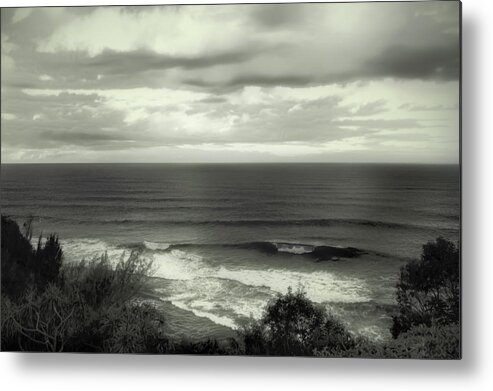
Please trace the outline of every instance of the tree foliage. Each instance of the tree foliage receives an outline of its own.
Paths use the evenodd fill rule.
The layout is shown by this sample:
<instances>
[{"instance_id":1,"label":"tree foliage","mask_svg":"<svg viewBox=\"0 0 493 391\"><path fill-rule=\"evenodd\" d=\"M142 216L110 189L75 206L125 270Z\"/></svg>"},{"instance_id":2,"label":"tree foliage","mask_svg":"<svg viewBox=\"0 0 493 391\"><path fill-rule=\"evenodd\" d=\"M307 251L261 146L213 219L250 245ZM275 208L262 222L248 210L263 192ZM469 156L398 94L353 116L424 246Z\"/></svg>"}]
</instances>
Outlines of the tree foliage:
<instances>
[{"instance_id":1,"label":"tree foliage","mask_svg":"<svg viewBox=\"0 0 493 391\"><path fill-rule=\"evenodd\" d=\"M9 350L47 351L52 352L64 351L70 342L75 330L80 326L76 320L81 310L81 303L64 294L60 288L53 284L49 284L41 294L32 289L28 289L21 298L15 301L6 296L2 297L2 350Z\"/></svg>"},{"instance_id":2,"label":"tree foliage","mask_svg":"<svg viewBox=\"0 0 493 391\"><path fill-rule=\"evenodd\" d=\"M435 241L424 244L421 260L410 262L401 269L399 281L397 285L397 301L399 309L399 314L393 317L392 335L395 339L399 334L410 330L413 326L422 325L430 326L435 323L440 324L458 323L460 319L460 259L458 246L440 237Z\"/></svg>"},{"instance_id":3,"label":"tree foliage","mask_svg":"<svg viewBox=\"0 0 493 391\"><path fill-rule=\"evenodd\" d=\"M32 233L31 223L29 223L29 228L25 228L25 234L22 234L17 224L9 218L2 216L1 219L2 241L1 252L1 285L2 293L12 297L23 294L29 288L44 290L51 283L55 283L59 277L60 269L62 265L63 254L57 235L50 235L44 243L41 236L39 237L37 248L33 249L30 240Z\"/></svg>"},{"instance_id":4,"label":"tree foliage","mask_svg":"<svg viewBox=\"0 0 493 391\"><path fill-rule=\"evenodd\" d=\"M350 348L354 343L354 338L340 322L327 313L324 309L310 301L303 290L299 289L294 293L290 287L286 295L279 295L267 305L263 316L260 320L251 322L242 332L242 337L245 347L245 354L262 355L272 355L287 356L291 355L304 356L314 355L315 350L324 348L334 352Z\"/></svg>"}]
</instances>

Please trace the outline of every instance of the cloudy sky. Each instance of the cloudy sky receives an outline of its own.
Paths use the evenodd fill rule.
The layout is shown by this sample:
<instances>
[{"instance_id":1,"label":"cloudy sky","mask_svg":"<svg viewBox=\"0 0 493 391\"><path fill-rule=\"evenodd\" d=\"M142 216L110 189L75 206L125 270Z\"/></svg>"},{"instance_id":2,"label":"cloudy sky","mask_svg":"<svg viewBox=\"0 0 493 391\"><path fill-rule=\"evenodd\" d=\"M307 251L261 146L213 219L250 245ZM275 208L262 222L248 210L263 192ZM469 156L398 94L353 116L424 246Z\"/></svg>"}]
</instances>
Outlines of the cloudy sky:
<instances>
[{"instance_id":1,"label":"cloudy sky","mask_svg":"<svg viewBox=\"0 0 493 391\"><path fill-rule=\"evenodd\" d=\"M2 162L298 162L380 162L457 163L459 154L459 4L455 2L418 2L414 3L371 3L133 7L35 8L1 9L1 136Z\"/></svg>"}]
</instances>

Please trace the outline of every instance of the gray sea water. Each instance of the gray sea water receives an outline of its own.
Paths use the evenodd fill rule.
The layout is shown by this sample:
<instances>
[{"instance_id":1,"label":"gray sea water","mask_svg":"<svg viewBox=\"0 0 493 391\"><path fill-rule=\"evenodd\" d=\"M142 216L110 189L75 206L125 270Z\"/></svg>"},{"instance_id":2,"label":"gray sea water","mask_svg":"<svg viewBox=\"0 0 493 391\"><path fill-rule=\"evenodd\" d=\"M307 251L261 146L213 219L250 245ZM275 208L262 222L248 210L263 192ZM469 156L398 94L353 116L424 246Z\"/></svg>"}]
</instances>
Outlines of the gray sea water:
<instances>
[{"instance_id":1,"label":"gray sea water","mask_svg":"<svg viewBox=\"0 0 493 391\"><path fill-rule=\"evenodd\" d=\"M21 223L30 215L35 217L35 234L57 232L61 238L67 262L91 258L105 252L114 259L133 250L152 260L155 267L156 292L185 323L197 323L177 326L201 336L214 333L214 325L236 328L251 317L258 318L269 299L291 287L303 287L309 298L325 306L344 321L352 331L377 339L389 337L390 316L394 308L395 285L400 267L409 259L419 257L422 244L439 236L458 241L460 229L460 168L454 165L312 164L115 164L10 165L1 166L1 214L10 216ZM360 256L349 258L340 255L320 262L313 254L319 249L349 248L361 250Z\"/></svg>"}]
</instances>

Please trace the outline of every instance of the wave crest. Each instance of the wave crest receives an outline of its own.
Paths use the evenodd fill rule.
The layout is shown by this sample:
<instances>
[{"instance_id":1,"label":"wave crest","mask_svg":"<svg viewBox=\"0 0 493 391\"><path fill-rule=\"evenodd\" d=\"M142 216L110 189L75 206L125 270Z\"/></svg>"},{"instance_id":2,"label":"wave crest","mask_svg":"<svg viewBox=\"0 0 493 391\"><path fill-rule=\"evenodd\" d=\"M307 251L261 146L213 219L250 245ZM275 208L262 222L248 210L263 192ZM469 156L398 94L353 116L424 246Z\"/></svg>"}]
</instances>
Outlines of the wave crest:
<instances>
[{"instance_id":1,"label":"wave crest","mask_svg":"<svg viewBox=\"0 0 493 391\"><path fill-rule=\"evenodd\" d=\"M317 245L286 242L253 242L238 246L245 248L249 248L268 253L289 253L295 255L310 256L318 261L331 260L336 260L340 257L345 258L351 258L358 257L366 253L365 251L352 247L346 247L323 245Z\"/></svg>"},{"instance_id":2,"label":"wave crest","mask_svg":"<svg viewBox=\"0 0 493 391\"><path fill-rule=\"evenodd\" d=\"M166 243L158 242L145 241L143 242L144 248L145 248L152 251L164 251L169 249L170 248L170 244Z\"/></svg>"}]
</instances>

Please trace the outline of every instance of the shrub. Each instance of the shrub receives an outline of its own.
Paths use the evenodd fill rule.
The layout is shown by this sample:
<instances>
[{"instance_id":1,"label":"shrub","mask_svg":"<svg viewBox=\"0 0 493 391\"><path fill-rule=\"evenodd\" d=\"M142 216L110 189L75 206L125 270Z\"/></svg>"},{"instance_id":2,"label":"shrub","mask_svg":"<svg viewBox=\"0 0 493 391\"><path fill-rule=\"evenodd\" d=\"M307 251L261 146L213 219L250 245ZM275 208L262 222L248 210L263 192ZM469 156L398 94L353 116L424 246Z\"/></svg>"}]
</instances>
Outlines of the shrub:
<instances>
[{"instance_id":1,"label":"shrub","mask_svg":"<svg viewBox=\"0 0 493 391\"><path fill-rule=\"evenodd\" d=\"M104 305L120 304L129 300L141 293L152 269L152 263L140 257L138 252L132 252L127 259L124 253L120 260L113 267L106 253L99 258L96 258L88 262L84 260L76 264L65 265L62 271L65 288L77 291L91 307L96 307Z\"/></svg>"},{"instance_id":2,"label":"shrub","mask_svg":"<svg viewBox=\"0 0 493 391\"><path fill-rule=\"evenodd\" d=\"M174 343L172 347L168 353L175 354L191 354L214 355L224 355L235 354L234 350L230 349L230 345L226 344L221 344L215 339L209 339L204 340L200 341L191 341L184 339L178 342Z\"/></svg>"},{"instance_id":3,"label":"shrub","mask_svg":"<svg viewBox=\"0 0 493 391\"><path fill-rule=\"evenodd\" d=\"M294 293L289 288L287 294L278 296L268 304L262 318L258 321L253 321L242 330L241 334L244 344L246 354L261 355L293 355L312 356L318 350L324 349L335 354L340 351L354 347L354 338L344 327L341 323L330 315L322 308L316 305L307 298L305 293L299 289Z\"/></svg>"},{"instance_id":4,"label":"shrub","mask_svg":"<svg viewBox=\"0 0 493 391\"><path fill-rule=\"evenodd\" d=\"M126 352L137 352L168 351L170 344L161 331L164 320L158 310L148 304L136 302L136 298L143 288L151 269L151 263L141 259L137 253L133 253L126 259L122 258L113 266L105 253L101 258L63 266L63 255L58 239L55 235L49 236L44 244L40 238L35 251L27 238L32 234L31 221L25 227L25 237L15 222L2 216L2 277L1 334L2 350Z\"/></svg>"},{"instance_id":5,"label":"shrub","mask_svg":"<svg viewBox=\"0 0 493 391\"><path fill-rule=\"evenodd\" d=\"M458 324L452 324L444 325L434 324L429 327L424 325L414 326L408 331L399 335L399 337L384 345L382 355L388 358L436 359L460 359L460 328Z\"/></svg>"},{"instance_id":6,"label":"shrub","mask_svg":"<svg viewBox=\"0 0 493 391\"><path fill-rule=\"evenodd\" d=\"M429 242L423 246L423 252L420 261L413 261L404 266L401 270L400 277L397 287L397 301L399 309L399 314L393 317L393 324L391 330L394 339L400 334L409 330L414 326L421 325L431 326L432 323L443 324L458 323L460 316L459 312L460 302L460 270L459 249L453 243L442 238L438 238L435 242Z\"/></svg>"},{"instance_id":7,"label":"shrub","mask_svg":"<svg viewBox=\"0 0 493 391\"><path fill-rule=\"evenodd\" d=\"M60 268L62 264L63 254L58 239L55 235L50 235L43 245L41 235L36 250L33 249L30 242L30 238L32 233L31 222L27 223L26 233L24 236L20 231L18 225L12 220L2 215L1 220L1 237L2 241L1 254L1 289L3 294L13 299L22 296L29 287L35 289L42 291L51 283L56 283L59 276Z\"/></svg>"},{"instance_id":8,"label":"shrub","mask_svg":"<svg viewBox=\"0 0 493 391\"><path fill-rule=\"evenodd\" d=\"M68 295L78 298L84 305L84 310L74 342L67 348L74 351L92 351L114 353L136 353L151 352L160 346L163 350L167 349L168 344L161 331L164 319L158 310L148 303L139 303L136 298L144 287L151 267L151 263L139 257L139 253L133 253L127 258L122 257L113 267L106 254L89 262L84 261L66 266L62 269L64 286Z\"/></svg>"},{"instance_id":9,"label":"shrub","mask_svg":"<svg viewBox=\"0 0 493 391\"><path fill-rule=\"evenodd\" d=\"M57 285L49 284L41 295L32 289L27 290L16 302L7 297L2 297L2 350L15 350L46 351L55 352L64 350L75 330L80 326L77 320L81 304L72 297L67 297Z\"/></svg>"},{"instance_id":10,"label":"shrub","mask_svg":"<svg viewBox=\"0 0 493 391\"><path fill-rule=\"evenodd\" d=\"M34 252L31 269L33 273L37 286L42 289L50 283L54 283L58 280L63 258L63 253L57 236L53 234L47 238L46 242L42 246L42 236L39 237L38 244L36 251Z\"/></svg>"},{"instance_id":11,"label":"shrub","mask_svg":"<svg viewBox=\"0 0 493 391\"><path fill-rule=\"evenodd\" d=\"M335 350L329 347L326 347L315 349L314 354L318 357L335 358L333 357L344 358L385 358L384 353L382 350L382 343L372 341L364 337L357 336L353 338L352 344L346 348Z\"/></svg>"},{"instance_id":12,"label":"shrub","mask_svg":"<svg viewBox=\"0 0 493 391\"><path fill-rule=\"evenodd\" d=\"M424 325L414 326L406 332L400 334L397 338L382 342L374 342L367 339L359 337L355 339L353 347L349 349L340 351L336 354L326 349L317 350L315 355L322 357L374 358L378 359L385 358L393 359L397 358L418 359L460 359L460 328L457 324L441 325L435 324L429 327Z\"/></svg>"},{"instance_id":13,"label":"shrub","mask_svg":"<svg viewBox=\"0 0 493 391\"><path fill-rule=\"evenodd\" d=\"M30 290L16 303L6 297L2 298L2 350L17 351L71 351L119 353L140 353L156 351L161 346L160 351L167 352L162 346L166 339L161 330L164 321L160 313L148 304L124 303L107 307L91 308L78 296L69 296L58 287L51 285L40 295Z\"/></svg>"},{"instance_id":14,"label":"shrub","mask_svg":"<svg viewBox=\"0 0 493 391\"><path fill-rule=\"evenodd\" d=\"M9 218L2 216L1 221L1 288L2 294L12 297L17 296L25 291L33 279L31 275L30 264L33 254L33 249L28 239L22 235L17 224Z\"/></svg>"},{"instance_id":15,"label":"shrub","mask_svg":"<svg viewBox=\"0 0 493 391\"><path fill-rule=\"evenodd\" d=\"M105 337L103 344L103 351L111 353L148 353L156 349L156 343L165 337L161 331L161 327L164 321L158 311L150 305L145 303L141 304L127 303L120 306L112 307L105 311L99 319L98 325L99 332L103 333Z\"/></svg>"}]
</instances>

